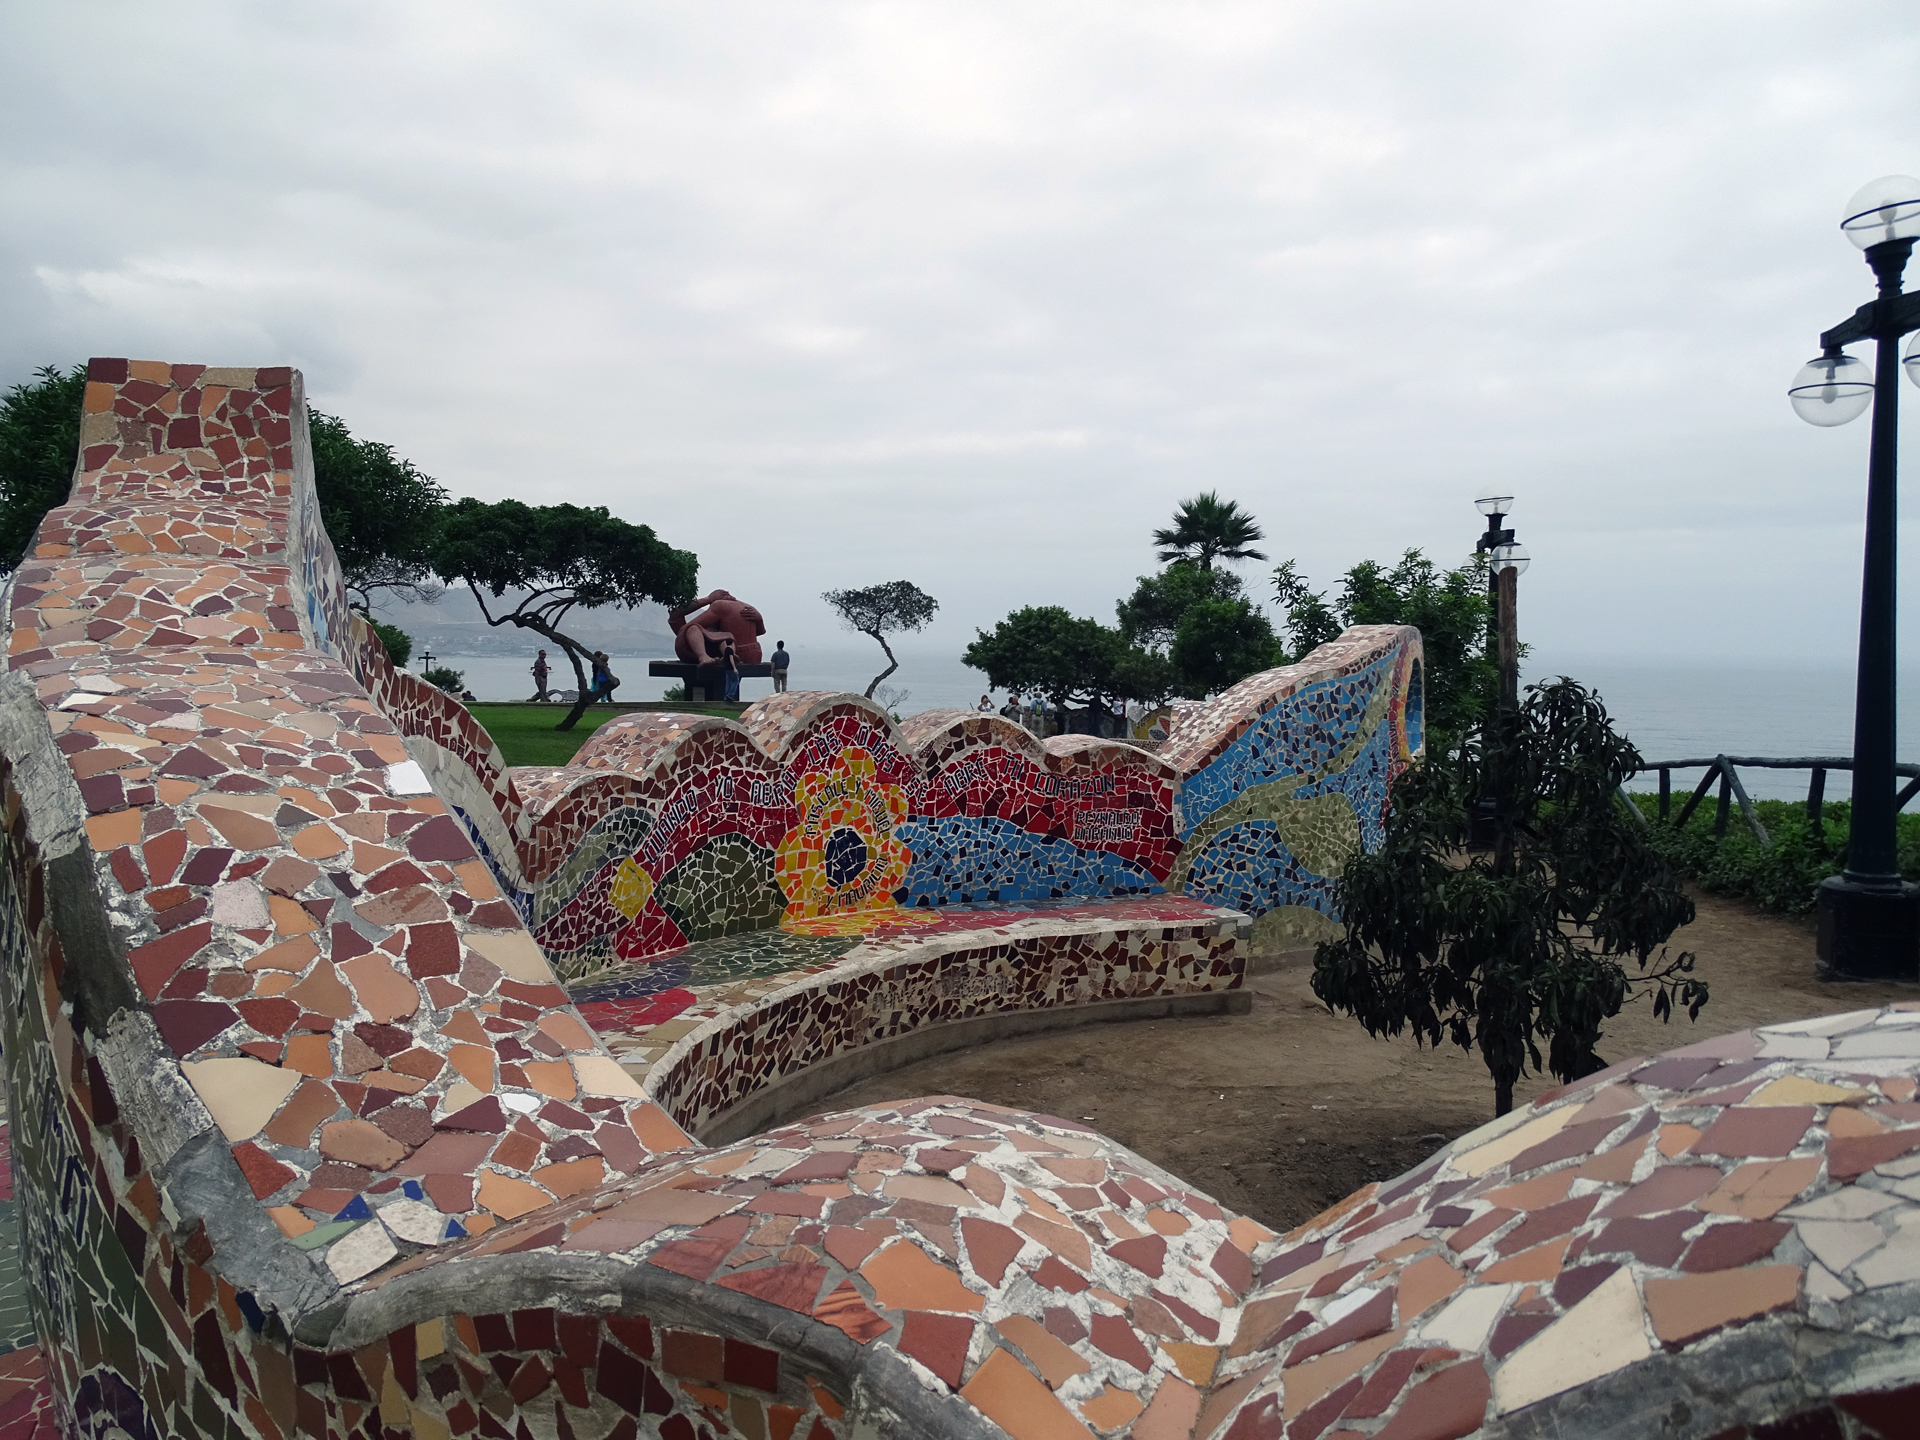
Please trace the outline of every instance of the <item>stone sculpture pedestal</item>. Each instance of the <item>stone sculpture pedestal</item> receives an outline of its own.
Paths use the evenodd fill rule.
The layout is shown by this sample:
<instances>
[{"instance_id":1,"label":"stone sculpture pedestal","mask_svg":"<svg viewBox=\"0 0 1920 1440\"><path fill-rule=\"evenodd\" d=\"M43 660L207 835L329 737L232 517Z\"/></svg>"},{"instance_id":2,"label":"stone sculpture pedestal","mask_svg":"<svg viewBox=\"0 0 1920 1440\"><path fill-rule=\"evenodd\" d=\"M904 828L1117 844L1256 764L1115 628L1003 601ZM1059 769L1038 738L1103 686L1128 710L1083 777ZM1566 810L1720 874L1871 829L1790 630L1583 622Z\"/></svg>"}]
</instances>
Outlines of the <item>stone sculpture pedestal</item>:
<instances>
[{"instance_id":1,"label":"stone sculpture pedestal","mask_svg":"<svg viewBox=\"0 0 1920 1440\"><path fill-rule=\"evenodd\" d=\"M701 667L680 661L651 661L649 665L649 677L681 679L685 683L687 699L691 701L724 700L724 690L720 695L707 696L697 677ZM773 674L770 662L739 664L738 671L742 679L753 677L767 678Z\"/></svg>"}]
</instances>

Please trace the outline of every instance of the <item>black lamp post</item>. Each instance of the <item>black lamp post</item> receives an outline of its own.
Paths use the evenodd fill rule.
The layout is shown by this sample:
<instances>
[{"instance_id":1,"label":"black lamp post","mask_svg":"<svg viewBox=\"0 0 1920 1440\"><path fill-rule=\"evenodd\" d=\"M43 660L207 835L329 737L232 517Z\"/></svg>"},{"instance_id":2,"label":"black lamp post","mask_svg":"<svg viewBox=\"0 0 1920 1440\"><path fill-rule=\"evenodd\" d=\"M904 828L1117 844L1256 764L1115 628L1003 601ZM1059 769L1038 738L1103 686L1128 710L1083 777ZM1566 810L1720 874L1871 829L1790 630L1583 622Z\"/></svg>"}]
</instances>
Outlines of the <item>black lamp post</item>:
<instances>
[{"instance_id":1,"label":"black lamp post","mask_svg":"<svg viewBox=\"0 0 1920 1440\"><path fill-rule=\"evenodd\" d=\"M1526 549L1516 543L1514 530L1501 524L1511 512L1513 496L1487 496L1474 502L1489 524L1476 545L1476 552L1489 554L1489 646L1498 656L1500 675L1499 711L1492 719L1487 747L1487 784L1474 808L1469 849L1483 852L1497 849L1502 804L1495 779L1494 749L1505 743L1517 704L1517 579L1530 563Z\"/></svg>"},{"instance_id":2,"label":"black lamp post","mask_svg":"<svg viewBox=\"0 0 1920 1440\"><path fill-rule=\"evenodd\" d=\"M1902 295L1901 277L1920 232L1920 179L1889 175L1862 188L1848 204L1842 230L1863 251L1878 280L1879 297L1821 336L1822 355L1801 369L1788 393L1798 415L1822 427L1847 423L1872 406L1856 705L1852 805L1847 860L1843 874L1822 882L1817 902L1819 964L1826 974L1847 979L1920 978L1920 888L1902 881L1897 865L1895 791L1897 500L1896 477L1899 339L1920 328L1920 295ZM1877 343L1875 367L1843 353L1842 346L1869 338ZM1905 364L1910 378L1920 385L1920 346L1910 348Z\"/></svg>"},{"instance_id":3,"label":"black lamp post","mask_svg":"<svg viewBox=\"0 0 1920 1440\"><path fill-rule=\"evenodd\" d=\"M431 653L430 648L423 648L420 663L420 673L424 675L429 670L433 668L436 657Z\"/></svg>"}]
</instances>

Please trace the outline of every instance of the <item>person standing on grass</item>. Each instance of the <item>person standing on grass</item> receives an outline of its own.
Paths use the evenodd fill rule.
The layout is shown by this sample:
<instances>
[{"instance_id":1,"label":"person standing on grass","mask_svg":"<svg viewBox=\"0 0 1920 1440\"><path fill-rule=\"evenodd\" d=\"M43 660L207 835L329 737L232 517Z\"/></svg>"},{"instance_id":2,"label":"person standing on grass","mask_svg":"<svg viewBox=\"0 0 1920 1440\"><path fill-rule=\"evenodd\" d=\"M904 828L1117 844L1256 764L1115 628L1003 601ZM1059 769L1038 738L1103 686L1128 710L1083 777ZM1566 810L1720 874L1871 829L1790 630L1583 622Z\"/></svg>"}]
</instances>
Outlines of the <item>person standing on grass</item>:
<instances>
[{"instance_id":1,"label":"person standing on grass","mask_svg":"<svg viewBox=\"0 0 1920 1440\"><path fill-rule=\"evenodd\" d=\"M790 663L790 653L785 650L784 641L777 641L775 651L770 658L774 693L785 693L787 689L788 670Z\"/></svg>"},{"instance_id":2,"label":"person standing on grass","mask_svg":"<svg viewBox=\"0 0 1920 1440\"><path fill-rule=\"evenodd\" d=\"M729 703L738 703L739 699L740 674L737 654L733 640L729 639L723 644L722 661L724 674L725 698Z\"/></svg>"},{"instance_id":3,"label":"person standing on grass","mask_svg":"<svg viewBox=\"0 0 1920 1440\"><path fill-rule=\"evenodd\" d=\"M550 670L545 649L540 649L531 668L536 688L536 692L534 698L536 702L546 702L549 692L548 683Z\"/></svg>"}]
</instances>

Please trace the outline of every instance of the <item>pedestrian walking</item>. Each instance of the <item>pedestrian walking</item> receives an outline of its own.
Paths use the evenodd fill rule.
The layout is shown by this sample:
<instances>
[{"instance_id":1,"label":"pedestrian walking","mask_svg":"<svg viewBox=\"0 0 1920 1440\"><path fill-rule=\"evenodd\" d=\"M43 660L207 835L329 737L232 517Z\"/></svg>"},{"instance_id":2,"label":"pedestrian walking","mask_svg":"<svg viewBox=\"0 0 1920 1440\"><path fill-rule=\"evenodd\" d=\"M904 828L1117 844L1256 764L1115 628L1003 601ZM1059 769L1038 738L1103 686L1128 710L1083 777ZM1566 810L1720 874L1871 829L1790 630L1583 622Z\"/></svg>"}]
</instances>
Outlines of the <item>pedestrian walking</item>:
<instances>
[{"instance_id":1,"label":"pedestrian walking","mask_svg":"<svg viewBox=\"0 0 1920 1440\"><path fill-rule=\"evenodd\" d=\"M737 654L733 640L729 639L723 644L722 659L724 671L725 699L731 703L739 703L740 672Z\"/></svg>"},{"instance_id":2,"label":"pedestrian walking","mask_svg":"<svg viewBox=\"0 0 1920 1440\"><path fill-rule=\"evenodd\" d=\"M775 650L770 659L774 693L783 693L787 691L788 672L790 665L790 653L785 650L784 641L777 641Z\"/></svg>"},{"instance_id":3,"label":"pedestrian walking","mask_svg":"<svg viewBox=\"0 0 1920 1440\"><path fill-rule=\"evenodd\" d=\"M530 669L536 686L534 698L535 702L544 702L548 699L550 670L546 649L540 649Z\"/></svg>"},{"instance_id":4,"label":"pedestrian walking","mask_svg":"<svg viewBox=\"0 0 1920 1440\"><path fill-rule=\"evenodd\" d=\"M621 682L611 672L607 652L595 651L592 657L592 670L590 694L590 703L597 702L613 703L612 692Z\"/></svg>"}]
</instances>

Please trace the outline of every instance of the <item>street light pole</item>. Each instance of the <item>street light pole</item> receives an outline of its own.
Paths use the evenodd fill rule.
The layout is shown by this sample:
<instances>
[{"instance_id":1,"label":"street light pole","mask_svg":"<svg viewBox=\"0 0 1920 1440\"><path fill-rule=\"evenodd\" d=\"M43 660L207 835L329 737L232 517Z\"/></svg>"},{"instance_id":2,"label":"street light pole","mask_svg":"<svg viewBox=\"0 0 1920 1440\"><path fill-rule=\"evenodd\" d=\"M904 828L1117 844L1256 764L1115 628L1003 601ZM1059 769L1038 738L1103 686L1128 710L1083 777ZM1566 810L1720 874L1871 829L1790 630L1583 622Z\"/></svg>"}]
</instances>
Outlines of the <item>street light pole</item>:
<instances>
[{"instance_id":1,"label":"street light pole","mask_svg":"<svg viewBox=\"0 0 1920 1440\"><path fill-rule=\"evenodd\" d=\"M1515 530L1501 524L1511 512L1513 496L1485 496L1474 503L1488 519L1487 530L1476 543L1476 553L1488 554L1489 618L1488 649L1498 658L1499 690L1495 714L1490 717L1483 745L1485 780L1481 797L1475 802L1469 839L1469 849L1478 853L1497 849L1503 799L1496 771L1502 758L1497 752L1507 743L1518 704L1517 578L1530 564L1526 550L1515 542Z\"/></svg>"},{"instance_id":2,"label":"street light pole","mask_svg":"<svg viewBox=\"0 0 1920 1440\"><path fill-rule=\"evenodd\" d=\"M1920 327L1920 295L1902 295L1902 275L1920 232L1920 181L1893 175L1865 187L1850 204L1841 228L1863 251L1878 280L1878 298L1821 336L1822 356L1804 367L1789 395L1798 414L1816 425L1842 424L1872 406L1856 699L1853 790L1845 872L1821 883L1817 899L1817 949L1822 972L1847 979L1920 978L1920 887L1902 881L1897 862L1895 805L1897 553L1897 441L1899 340ZM1862 362L1843 353L1842 346L1869 338L1876 343L1876 366L1869 382Z\"/></svg>"}]
</instances>

